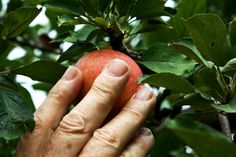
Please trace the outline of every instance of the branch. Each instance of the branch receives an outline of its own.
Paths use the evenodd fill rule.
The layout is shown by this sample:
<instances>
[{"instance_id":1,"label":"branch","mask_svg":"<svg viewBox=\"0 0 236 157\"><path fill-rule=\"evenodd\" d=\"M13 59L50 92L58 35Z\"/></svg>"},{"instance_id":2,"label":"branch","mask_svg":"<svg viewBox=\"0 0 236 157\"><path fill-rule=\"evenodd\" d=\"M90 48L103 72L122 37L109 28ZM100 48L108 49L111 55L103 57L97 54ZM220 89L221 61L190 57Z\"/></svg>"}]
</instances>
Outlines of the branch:
<instances>
[{"instance_id":1,"label":"branch","mask_svg":"<svg viewBox=\"0 0 236 157\"><path fill-rule=\"evenodd\" d=\"M1 70L0 75L7 75L11 72L7 71L2 71Z\"/></svg>"},{"instance_id":2,"label":"branch","mask_svg":"<svg viewBox=\"0 0 236 157\"><path fill-rule=\"evenodd\" d=\"M218 117L221 128L222 131L228 140L232 141L231 133L230 124L227 116L221 113L218 113Z\"/></svg>"},{"instance_id":3,"label":"branch","mask_svg":"<svg viewBox=\"0 0 236 157\"><path fill-rule=\"evenodd\" d=\"M9 41L14 43L20 46L24 47L28 47L34 49L38 49L42 51L48 51L46 52L51 53L61 55L61 52L55 51L55 49L48 48L37 45L35 45L21 41L20 41L16 39L10 39Z\"/></svg>"}]
</instances>

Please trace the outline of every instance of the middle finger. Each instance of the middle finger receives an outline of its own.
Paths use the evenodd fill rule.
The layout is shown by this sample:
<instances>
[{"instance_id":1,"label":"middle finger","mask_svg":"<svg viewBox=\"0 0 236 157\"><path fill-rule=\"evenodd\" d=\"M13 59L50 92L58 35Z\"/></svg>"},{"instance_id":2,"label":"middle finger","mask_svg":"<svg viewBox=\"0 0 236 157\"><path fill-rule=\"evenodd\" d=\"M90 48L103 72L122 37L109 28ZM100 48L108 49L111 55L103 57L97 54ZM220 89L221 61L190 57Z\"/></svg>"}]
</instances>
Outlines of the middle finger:
<instances>
[{"instance_id":1,"label":"middle finger","mask_svg":"<svg viewBox=\"0 0 236 157\"><path fill-rule=\"evenodd\" d=\"M88 142L83 149L79 157L114 157L118 156L136 132L141 126L142 124L154 107L156 97L148 87L142 87L131 99L118 115L103 127L95 131L92 138Z\"/></svg>"},{"instance_id":2,"label":"middle finger","mask_svg":"<svg viewBox=\"0 0 236 157\"><path fill-rule=\"evenodd\" d=\"M111 109L112 105L116 99L120 94L126 83L128 79L129 71L128 65L123 61L115 59L107 66L97 78L94 83L87 95L83 99L69 114L64 117L52 138L51 146L50 151L51 155L56 153L58 157L62 156L65 157L65 153L67 157L75 157L92 135L93 131L99 127L102 123L108 114Z\"/></svg>"}]
</instances>

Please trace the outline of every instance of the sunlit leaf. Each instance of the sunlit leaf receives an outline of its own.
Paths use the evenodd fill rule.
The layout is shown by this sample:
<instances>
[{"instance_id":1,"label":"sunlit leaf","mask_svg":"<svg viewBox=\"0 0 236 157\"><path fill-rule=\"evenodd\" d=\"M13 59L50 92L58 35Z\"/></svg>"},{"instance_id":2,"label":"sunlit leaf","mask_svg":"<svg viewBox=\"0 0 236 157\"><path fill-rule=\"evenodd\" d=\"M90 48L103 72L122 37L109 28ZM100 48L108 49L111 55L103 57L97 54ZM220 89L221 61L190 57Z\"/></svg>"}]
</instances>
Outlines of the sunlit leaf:
<instances>
[{"instance_id":1,"label":"sunlit leaf","mask_svg":"<svg viewBox=\"0 0 236 157\"><path fill-rule=\"evenodd\" d=\"M63 74L65 72L66 68L60 64L52 61L46 60L40 60L31 64L23 66L19 68L12 70L11 73L18 74L30 77L31 79L40 81L49 83L53 83L53 84L57 82Z\"/></svg>"},{"instance_id":2,"label":"sunlit leaf","mask_svg":"<svg viewBox=\"0 0 236 157\"><path fill-rule=\"evenodd\" d=\"M170 47L167 46L167 44L159 43L154 45L147 51L146 51L144 55L140 61L138 61L139 63L144 65L148 68L158 73L166 72L173 73L177 75L180 75L186 72L191 71L194 67L196 63L196 62L179 53L174 49Z\"/></svg>"},{"instance_id":3,"label":"sunlit leaf","mask_svg":"<svg viewBox=\"0 0 236 157\"><path fill-rule=\"evenodd\" d=\"M4 26L2 34L4 37L9 38L14 37L20 34L27 29L29 25L37 16L40 13L41 9L37 9L37 7L24 7L20 8L16 9L18 10L13 11L8 14L7 18L4 23Z\"/></svg>"},{"instance_id":4,"label":"sunlit leaf","mask_svg":"<svg viewBox=\"0 0 236 157\"><path fill-rule=\"evenodd\" d=\"M64 39L65 42L68 42L75 43L79 41L85 41L91 32L95 30L97 28L90 25L84 25L82 28L76 31L71 32L71 35Z\"/></svg>"},{"instance_id":5,"label":"sunlit leaf","mask_svg":"<svg viewBox=\"0 0 236 157\"><path fill-rule=\"evenodd\" d=\"M80 17L78 17L74 18L76 17L72 17L64 15L63 16L59 16L58 19L58 25L59 27L64 26L73 26L81 24L88 24L88 22L82 18Z\"/></svg>"},{"instance_id":6,"label":"sunlit leaf","mask_svg":"<svg viewBox=\"0 0 236 157\"><path fill-rule=\"evenodd\" d=\"M143 80L143 83L147 83L156 87L165 87L165 88L174 90L180 92L186 93L190 93L194 92L194 89L190 82L189 82L183 78L174 74L170 73L162 73L158 74L155 74L150 76Z\"/></svg>"},{"instance_id":7,"label":"sunlit leaf","mask_svg":"<svg viewBox=\"0 0 236 157\"><path fill-rule=\"evenodd\" d=\"M171 47L175 48L177 50L190 58L194 59L197 62L203 64L208 67L211 68L212 66L212 64L211 64L204 59L201 55L199 51L198 51L196 47L193 43L192 40L188 39L184 39L182 40L171 44Z\"/></svg>"}]
</instances>

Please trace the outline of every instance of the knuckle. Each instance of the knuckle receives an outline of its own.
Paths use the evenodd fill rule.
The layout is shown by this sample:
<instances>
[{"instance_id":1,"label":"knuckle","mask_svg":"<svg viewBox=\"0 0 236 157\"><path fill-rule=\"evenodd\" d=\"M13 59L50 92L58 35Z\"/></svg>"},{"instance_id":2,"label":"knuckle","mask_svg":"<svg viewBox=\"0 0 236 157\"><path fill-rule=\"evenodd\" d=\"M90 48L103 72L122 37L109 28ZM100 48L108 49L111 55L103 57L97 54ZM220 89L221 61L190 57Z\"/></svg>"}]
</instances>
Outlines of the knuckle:
<instances>
[{"instance_id":1,"label":"knuckle","mask_svg":"<svg viewBox=\"0 0 236 157\"><path fill-rule=\"evenodd\" d=\"M137 110L133 109L135 108L128 107L124 107L123 109L123 113L124 112L132 119L133 119L138 122L143 121L145 119L144 115Z\"/></svg>"},{"instance_id":2,"label":"knuckle","mask_svg":"<svg viewBox=\"0 0 236 157\"><path fill-rule=\"evenodd\" d=\"M103 102L106 102L113 98L114 96L114 87L111 87L113 86L109 84L111 83L106 83L102 82L104 83L94 83L94 84L91 88L91 92L101 99L105 101Z\"/></svg>"},{"instance_id":3,"label":"knuckle","mask_svg":"<svg viewBox=\"0 0 236 157\"><path fill-rule=\"evenodd\" d=\"M44 116L38 112L35 112L34 116L35 124L35 130L38 130L44 128L45 123L44 122L43 118Z\"/></svg>"},{"instance_id":4,"label":"knuckle","mask_svg":"<svg viewBox=\"0 0 236 157\"><path fill-rule=\"evenodd\" d=\"M119 148L120 144L121 143L119 138L118 137L118 136L113 133L102 128L101 128L99 129L98 129L94 132L93 137L94 140L100 144L100 146L109 147L114 148L112 149L116 149Z\"/></svg>"},{"instance_id":5,"label":"knuckle","mask_svg":"<svg viewBox=\"0 0 236 157\"><path fill-rule=\"evenodd\" d=\"M56 86L49 91L48 96L49 97L58 101L64 101L65 97L66 97L67 89L65 84L61 82L61 83Z\"/></svg>"},{"instance_id":6,"label":"knuckle","mask_svg":"<svg viewBox=\"0 0 236 157\"><path fill-rule=\"evenodd\" d=\"M80 114L76 113L71 113L67 115L62 119L62 120L59 125L58 130L58 131L62 133L77 134L86 134L88 133L90 129L88 128L86 124L87 124L84 116Z\"/></svg>"}]
</instances>

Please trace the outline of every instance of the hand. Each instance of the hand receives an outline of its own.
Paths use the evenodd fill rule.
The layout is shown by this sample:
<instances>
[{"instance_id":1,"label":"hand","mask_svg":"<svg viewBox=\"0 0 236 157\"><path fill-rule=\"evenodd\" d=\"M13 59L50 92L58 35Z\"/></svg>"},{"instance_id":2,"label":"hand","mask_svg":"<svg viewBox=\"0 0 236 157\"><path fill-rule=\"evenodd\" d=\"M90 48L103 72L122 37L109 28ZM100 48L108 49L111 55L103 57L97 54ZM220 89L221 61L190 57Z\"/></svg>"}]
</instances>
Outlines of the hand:
<instances>
[{"instance_id":1,"label":"hand","mask_svg":"<svg viewBox=\"0 0 236 157\"><path fill-rule=\"evenodd\" d=\"M135 95L130 100L117 116L102 126L101 125L111 109L113 103L122 91L125 85L129 75L129 69L127 64L120 60L115 60L103 70L103 71L97 78L88 94L67 114L66 113L68 107L78 95L82 82L82 73L75 67L70 67L52 89L49 93L47 98L40 107L34 114L36 123L36 127L32 133L28 133L19 141L17 148L17 157L123 157L144 157L150 149L154 142L154 138L150 130L146 128L140 129L147 116L153 110L156 99L154 94L146 87L141 87Z\"/></svg>"}]
</instances>

